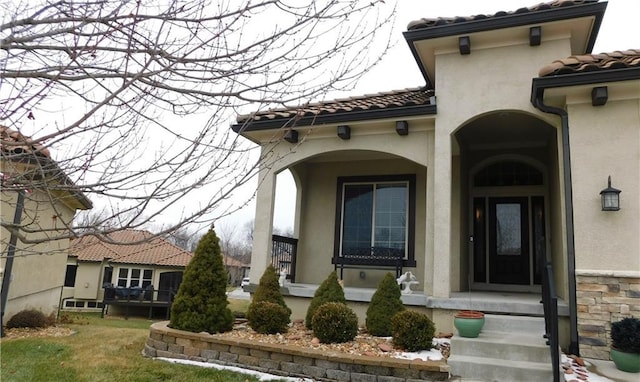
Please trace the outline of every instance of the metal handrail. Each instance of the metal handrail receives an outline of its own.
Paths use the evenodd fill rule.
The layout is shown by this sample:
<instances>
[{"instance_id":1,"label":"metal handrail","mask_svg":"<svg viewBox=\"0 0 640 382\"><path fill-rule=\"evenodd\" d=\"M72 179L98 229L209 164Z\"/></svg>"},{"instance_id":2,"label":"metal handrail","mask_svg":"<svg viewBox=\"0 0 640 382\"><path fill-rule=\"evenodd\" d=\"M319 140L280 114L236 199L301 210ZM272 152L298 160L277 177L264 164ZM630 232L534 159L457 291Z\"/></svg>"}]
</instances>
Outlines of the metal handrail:
<instances>
[{"instance_id":1,"label":"metal handrail","mask_svg":"<svg viewBox=\"0 0 640 382\"><path fill-rule=\"evenodd\" d=\"M297 258L297 247L298 239L277 235L272 235L272 245L271 262L277 271L277 272L286 271L288 280L293 283L295 282L295 274Z\"/></svg>"},{"instance_id":2,"label":"metal handrail","mask_svg":"<svg viewBox=\"0 0 640 382\"><path fill-rule=\"evenodd\" d=\"M547 262L544 268L542 288L542 300L544 312L545 324L545 333L544 337L548 339L546 343L550 346L551 359L553 376L553 382L560 382L560 354L558 334L558 328L559 322L557 297L553 273L553 268L551 263Z\"/></svg>"}]
</instances>

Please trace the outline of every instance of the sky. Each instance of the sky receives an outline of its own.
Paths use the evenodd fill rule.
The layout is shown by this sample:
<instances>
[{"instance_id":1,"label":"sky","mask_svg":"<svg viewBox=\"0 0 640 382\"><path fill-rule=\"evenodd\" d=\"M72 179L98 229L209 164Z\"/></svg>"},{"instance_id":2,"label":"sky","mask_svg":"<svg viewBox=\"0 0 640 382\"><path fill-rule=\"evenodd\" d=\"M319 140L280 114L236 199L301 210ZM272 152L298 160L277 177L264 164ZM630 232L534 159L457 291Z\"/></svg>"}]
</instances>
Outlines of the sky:
<instances>
[{"instance_id":1,"label":"sky","mask_svg":"<svg viewBox=\"0 0 640 382\"><path fill-rule=\"evenodd\" d=\"M348 95L354 96L413 87L424 86L424 80L402 34L410 21L422 18L465 16L480 14L493 14L499 11L513 11L522 7L530 7L545 1L541 0L409 0L398 0L394 32L397 36L393 47L375 68L362 77L355 89L346 94L336 94L335 99ZM592 53L598 53L629 49L640 49L640 35L636 32L637 17L640 13L640 0L609 0L603 21ZM278 177L276 196L274 227L284 230L292 230L293 222L293 211L290 201L295 199L295 186L290 175L286 173ZM255 203L251 202L243 209L221 220L222 225L242 227L244 223L252 220L255 212ZM256 187L254 183L248 187Z\"/></svg>"}]
</instances>

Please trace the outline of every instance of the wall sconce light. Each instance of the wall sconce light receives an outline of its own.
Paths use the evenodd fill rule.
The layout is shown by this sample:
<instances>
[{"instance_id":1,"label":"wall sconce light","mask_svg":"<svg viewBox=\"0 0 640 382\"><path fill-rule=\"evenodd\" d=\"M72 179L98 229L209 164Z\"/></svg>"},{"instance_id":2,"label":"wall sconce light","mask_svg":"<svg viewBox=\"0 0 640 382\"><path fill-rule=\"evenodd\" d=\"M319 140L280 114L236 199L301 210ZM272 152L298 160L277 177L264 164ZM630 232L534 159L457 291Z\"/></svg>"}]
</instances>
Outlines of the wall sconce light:
<instances>
[{"instance_id":1,"label":"wall sconce light","mask_svg":"<svg viewBox=\"0 0 640 382\"><path fill-rule=\"evenodd\" d=\"M531 27L529 33L529 42L530 46L539 46L541 43L541 27L539 26L534 26L536 27Z\"/></svg>"},{"instance_id":2,"label":"wall sconce light","mask_svg":"<svg viewBox=\"0 0 640 382\"><path fill-rule=\"evenodd\" d=\"M622 191L611 187L611 175L608 178L608 186L600 192L602 204L602 211L619 211L620 207L619 195Z\"/></svg>"},{"instance_id":3,"label":"wall sconce light","mask_svg":"<svg viewBox=\"0 0 640 382\"><path fill-rule=\"evenodd\" d=\"M298 141L298 133L296 130L290 129L292 130L289 130L285 133L284 138L287 142L292 143L297 143Z\"/></svg>"},{"instance_id":4,"label":"wall sconce light","mask_svg":"<svg viewBox=\"0 0 640 382\"><path fill-rule=\"evenodd\" d=\"M339 125L337 128L337 133L338 137L344 140L346 140L350 139L350 126L346 125Z\"/></svg>"},{"instance_id":5,"label":"wall sconce light","mask_svg":"<svg viewBox=\"0 0 640 382\"><path fill-rule=\"evenodd\" d=\"M396 131L398 135L403 136L408 135L409 131L408 130L409 126L407 121L401 120L403 121L396 121Z\"/></svg>"},{"instance_id":6,"label":"wall sconce light","mask_svg":"<svg viewBox=\"0 0 640 382\"><path fill-rule=\"evenodd\" d=\"M463 37L459 37L459 51L461 55L466 55L470 54L470 37L468 36L461 36Z\"/></svg>"},{"instance_id":7,"label":"wall sconce light","mask_svg":"<svg viewBox=\"0 0 640 382\"><path fill-rule=\"evenodd\" d=\"M605 105L608 99L608 88L607 86L603 86L601 87L594 87L592 90L591 94L592 102L592 106L600 106Z\"/></svg>"}]
</instances>

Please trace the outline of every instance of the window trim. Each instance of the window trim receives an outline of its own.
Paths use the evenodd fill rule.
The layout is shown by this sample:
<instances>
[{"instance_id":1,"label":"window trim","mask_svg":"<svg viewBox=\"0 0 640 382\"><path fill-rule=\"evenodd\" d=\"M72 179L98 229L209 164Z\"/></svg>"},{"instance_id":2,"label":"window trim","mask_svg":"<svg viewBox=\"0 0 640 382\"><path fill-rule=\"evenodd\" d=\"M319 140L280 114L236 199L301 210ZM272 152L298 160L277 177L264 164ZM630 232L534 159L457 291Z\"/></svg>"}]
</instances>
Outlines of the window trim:
<instances>
[{"instance_id":1,"label":"window trim","mask_svg":"<svg viewBox=\"0 0 640 382\"><path fill-rule=\"evenodd\" d=\"M407 216L408 214L407 228L406 259L403 260L403 267L416 267L415 254L415 227L416 205L416 174L398 174L396 175L377 175L338 177L337 180L336 207L334 231L334 259L340 258L341 248L343 199L344 184L355 183L369 183L408 182L408 205Z\"/></svg>"}]
</instances>

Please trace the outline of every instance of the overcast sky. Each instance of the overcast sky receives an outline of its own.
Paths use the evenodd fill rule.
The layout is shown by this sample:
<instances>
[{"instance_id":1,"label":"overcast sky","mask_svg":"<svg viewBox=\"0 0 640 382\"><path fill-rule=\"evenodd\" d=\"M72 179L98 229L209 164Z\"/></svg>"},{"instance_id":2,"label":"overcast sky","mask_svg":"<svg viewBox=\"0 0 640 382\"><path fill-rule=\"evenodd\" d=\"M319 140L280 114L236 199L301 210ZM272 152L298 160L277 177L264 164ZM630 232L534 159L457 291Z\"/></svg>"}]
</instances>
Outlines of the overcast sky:
<instances>
[{"instance_id":1,"label":"overcast sky","mask_svg":"<svg viewBox=\"0 0 640 382\"><path fill-rule=\"evenodd\" d=\"M532 6L544 1L526 0L398 0L398 5L394 33L397 37L395 44L378 66L364 76L356 88L349 94L354 96L385 91L421 86L425 84L417 65L402 35L410 21L422 18L465 16L480 14L493 14L499 11L514 11L519 8ZM593 53L609 52L617 50L640 49L640 36L637 32L637 18L640 13L640 0L609 0L605 16L598 35ZM279 176L274 227L293 228L293 210L287 207L295 197L295 188L290 176ZM241 227L243 223L252 220L255 212L255 205L252 201L248 206L223 220L221 224ZM344 95L336 95L336 99Z\"/></svg>"}]
</instances>

